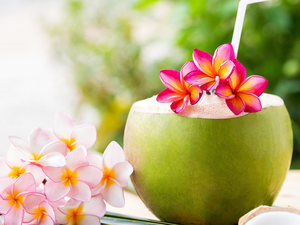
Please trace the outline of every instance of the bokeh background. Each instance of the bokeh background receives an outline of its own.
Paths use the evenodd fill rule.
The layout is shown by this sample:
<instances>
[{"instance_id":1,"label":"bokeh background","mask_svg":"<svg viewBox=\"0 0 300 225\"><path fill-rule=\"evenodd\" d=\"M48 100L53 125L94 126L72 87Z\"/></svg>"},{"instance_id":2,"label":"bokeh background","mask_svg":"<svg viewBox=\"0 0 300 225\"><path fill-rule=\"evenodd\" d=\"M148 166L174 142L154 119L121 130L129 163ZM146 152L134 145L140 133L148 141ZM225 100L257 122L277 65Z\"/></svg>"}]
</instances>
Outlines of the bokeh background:
<instances>
[{"instance_id":1,"label":"bokeh background","mask_svg":"<svg viewBox=\"0 0 300 225\"><path fill-rule=\"evenodd\" d=\"M37 78L24 77L22 82L18 77L19 86L11 86L0 84L7 90L2 93L2 98L11 99L24 89L24 82L30 80L31 86L31 104L29 108L20 101L19 105L4 106L14 108L14 116L8 114L2 124L3 130L12 123L21 125L26 123L24 130L28 129L27 122L33 120L44 126L51 126L51 120L56 110L65 110L72 114L79 123L94 123L98 130L98 141L95 148L102 152L111 140L115 140L122 145L123 132L128 112L133 102L158 94L164 87L159 78L159 71L165 69L179 70L186 61L192 60L193 49L197 48L212 54L217 46L231 41L239 0L211 0L207 1L191 0L184 1L176 0L100 0L38 0L8 1L0 0L0 32L6 35L4 27L9 30L16 26L26 35L30 35L37 40L32 43L37 52L43 50L40 56L36 55L27 66L35 70ZM291 169L300 168L300 0L274 0L270 2L248 5L239 51L238 60L243 63L247 70L247 75L261 75L268 79L268 86L266 92L278 95L284 100L291 117L294 135L294 153ZM19 67L28 57L16 59L17 51L10 56L11 70L3 70L1 81L8 79L14 67ZM7 53L0 37L0 54L0 69L6 67ZM34 33L23 24L29 16L43 41L38 41ZM3 10L2 6L18 12L12 15L2 16ZM25 120L20 115L32 111L39 111L30 119ZM25 12L29 14L14 24L15 18ZM47 54L47 65L40 61ZM21 41L25 37L20 35L13 38ZM18 51L18 46L12 46ZM40 42L40 47L35 45ZM39 84L38 79L42 80Z\"/></svg>"}]
</instances>

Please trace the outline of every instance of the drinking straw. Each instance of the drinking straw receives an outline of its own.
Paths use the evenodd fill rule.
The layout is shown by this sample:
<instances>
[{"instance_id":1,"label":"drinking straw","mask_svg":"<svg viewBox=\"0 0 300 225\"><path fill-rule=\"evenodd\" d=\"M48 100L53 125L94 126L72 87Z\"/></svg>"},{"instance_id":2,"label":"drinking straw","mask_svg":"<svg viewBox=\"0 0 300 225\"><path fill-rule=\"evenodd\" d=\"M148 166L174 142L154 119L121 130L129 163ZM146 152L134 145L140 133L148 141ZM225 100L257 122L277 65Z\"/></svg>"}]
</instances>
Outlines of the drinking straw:
<instances>
[{"instance_id":1,"label":"drinking straw","mask_svg":"<svg viewBox=\"0 0 300 225\"><path fill-rule=\"evenodd\" d=\"M240 40L243 25L246 9L248 4L256 3L260 2L269 1L267 0L240 0L238 8L236 20L233 35L232 39L232 43L234 50L236 58L237 57Z\"/></svg>"}]
</instances>

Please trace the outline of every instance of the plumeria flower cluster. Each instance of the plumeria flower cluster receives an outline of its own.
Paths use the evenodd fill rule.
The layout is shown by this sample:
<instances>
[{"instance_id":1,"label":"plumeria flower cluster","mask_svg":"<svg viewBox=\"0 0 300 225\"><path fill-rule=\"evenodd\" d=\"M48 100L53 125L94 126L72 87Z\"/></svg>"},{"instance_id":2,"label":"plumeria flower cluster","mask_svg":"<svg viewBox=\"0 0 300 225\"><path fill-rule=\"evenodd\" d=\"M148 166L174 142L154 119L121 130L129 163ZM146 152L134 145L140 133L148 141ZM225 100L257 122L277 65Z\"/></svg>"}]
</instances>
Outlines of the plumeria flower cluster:
<instances>
[{"instance_id":1,"label":"plumeria flower cluster","mask_svg":"<svg viewBox=\"0 0 300 225\"><path fill-rule=\"evenodd\" d=\"M0 157L0 213L4 215L4 224L11 225L27 224L32 225L48 225L59 224L78 225L101 224L100 219L106 213L106 203L116 207L123 207L125 203L123 189L127 184L129 177L133 171L131 164L127 162L122 148L115 142L110 142L103 155L87 152L95 143L97 134L94 125L82 125L78 126L71 116L64 112L58 111L54 118L51 129L36 128L30 133L28 142L16 136L10 136L11 144L5 157Z\"/></svg>"},{"instance_id":2,"label":"plumeria flower cluster","mask_svg":"<svg viewBox=\"0 0 300 225\"><path fill-rule=\"evenodd\" d=\"M221 98L225 99L227 106L236 116L243 112L257 112L261 110L262 106L258 97L263 93L267 85L267 80L260 76L254 75L246 78L246 70L242 64L236 59L232 45L230 43L221 45L217 48L213 56L206 52L195 49L193 53L193 61L189 61L182 67L180 72L172 70L162 70L160 73L160 79L167 88L157 96L157 101L163 103L171 103L171 109L176 113L180 113L185 109L190 101L191 106L195 104L201 99L204 90L209 94L214 93Z\"/></svg>"}]
</instances>

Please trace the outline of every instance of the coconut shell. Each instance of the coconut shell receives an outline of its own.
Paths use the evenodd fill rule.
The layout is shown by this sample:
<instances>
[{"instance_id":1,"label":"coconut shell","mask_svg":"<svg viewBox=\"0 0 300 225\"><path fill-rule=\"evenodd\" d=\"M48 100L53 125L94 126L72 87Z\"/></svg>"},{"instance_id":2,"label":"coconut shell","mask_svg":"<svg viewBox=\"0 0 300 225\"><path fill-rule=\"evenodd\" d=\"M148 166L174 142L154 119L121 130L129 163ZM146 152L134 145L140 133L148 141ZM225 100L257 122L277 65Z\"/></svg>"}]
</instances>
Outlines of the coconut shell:
<instances>
[{"instance_id":1,"label":"coconut shell","mask_svg":"<svg viewBox=\"0 0 300 225\"><path fill-rule=\"evenodd\" d=\"M292 207L276 207L264 206L260 206L252 210L245 215L239 219L239 221L238 225L244 225L249 221L255 217L263 213L272 212L288 212L300 215L300 210L297 209Z\"/></svg>"}]
</instances>

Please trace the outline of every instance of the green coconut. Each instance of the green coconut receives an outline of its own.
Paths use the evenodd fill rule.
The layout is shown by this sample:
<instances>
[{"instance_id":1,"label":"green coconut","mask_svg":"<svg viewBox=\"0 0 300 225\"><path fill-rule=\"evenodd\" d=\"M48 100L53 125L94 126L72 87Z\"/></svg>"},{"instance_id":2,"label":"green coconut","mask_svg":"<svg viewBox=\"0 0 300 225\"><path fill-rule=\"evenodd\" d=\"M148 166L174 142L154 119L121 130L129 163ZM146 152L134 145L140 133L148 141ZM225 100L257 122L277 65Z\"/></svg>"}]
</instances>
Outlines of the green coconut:
<instances>
[{"instance_id":1,"label":"green coconut","mask_svg":"<svg viewBox=\"0 0 300 225\"><path fill-rule=\"evenodd\" d=\"M260 97L263 109L256 113L245 113L235 116L227 107L224 100L215 95L208 95L204 94L196 106L188 106L181 115L174 114L169 108L169 104L157 103L154 97L134 103L128 117L124 135L124 149L127 159L132 165L134 169L131 179L137 193L151 212L161 220L174 223L187 224L232 225L237 223L239 218L251 210L261 205L272 205L280 190L290 166L293 144L290 118L282 99L274 95L264 94Z\"/></svg>"}]
</instances>

